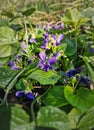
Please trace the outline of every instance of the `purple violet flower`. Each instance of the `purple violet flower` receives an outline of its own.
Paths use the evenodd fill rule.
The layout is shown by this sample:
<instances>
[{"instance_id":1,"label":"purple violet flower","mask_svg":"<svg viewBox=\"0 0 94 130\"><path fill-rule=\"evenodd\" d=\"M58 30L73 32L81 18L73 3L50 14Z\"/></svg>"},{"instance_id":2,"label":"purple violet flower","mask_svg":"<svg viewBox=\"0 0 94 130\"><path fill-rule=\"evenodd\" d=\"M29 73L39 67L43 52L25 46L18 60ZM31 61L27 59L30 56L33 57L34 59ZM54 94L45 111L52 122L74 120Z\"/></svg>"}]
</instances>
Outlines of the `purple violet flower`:
<instances>
[{"instance_id":1,"label":"purple violet flower","mask_svg":"<svg viewBox=\"0 0 94 130\"><path fill-rule=\"evenodd\" d=\"M46 57L46 53L45 52L41 52L40 51L39 56L41 59L41 60L38 64L38 66L40 66L42 70L46 71L47 73L48 70L52 70L54 68L51 66L57 62L56 57L52 56L54 57L50 57L47 61Z\"/></svg>"},{"instance_id":2,"label":"purple violet flower","mask_svg":"<svg viewBox=\"0 0 94 130\"><path fill-rule=\"evenodd\" d=\"M23 91L17 91L15 95L18 97L20 97L24 96L25 92Z\"/></svg>"},{"instance_id":3,"label":"purple violet flower","mask_svg":"<svg viewBox=\"0 0 94 130\"><path fill-rule=\"evenodd\" d=\"M58 30L64 29L64 23L59 23L56 27L57 31Z\"/></svg>"},{"instance_id":4,"label":"purple violet flower","mask_svg":"<svg viewBox=\"0 0 94 130\"><path fill-rule=\"evenodd\" d=\"M70 79L73 75L74 76L84 70L82 69L84 68L78 68L74 70L69 70L66 74Z\"/></svg>"},{"instance_id":5,"label":"purple violet flower","mask_svg":"<svg viewBox=\"0 0 94 130\"><path fill-rule=\"evenodd\" d=\"M10 60L9 65L11 66L11 70L20 70L20 68L16 66L15 62L12 60Z\"/></svg>"},{"instance_id":6,"label":"purple violet flower","mask_svg":"<svg viewBox=\"0 0 94 130\"><path fill-rule=\"evenodd\" d=\"M57 61L55 57L51 57L48 61L49 64L52 65L56 63Z\"/></svg>"},{"instance_id":7,"label":"purple violet flower","mask_svg":"<svg viewBox=\"0 0 94 130\"><path fill-rule=\"evenodd\" d=\"M22 48L25 49L26 49L27 46L25 42L23 41L21 45Z\"/></svg>"},{"instance_id":8,"label":"purple violet flower","mask_svg":"<svg viewBox=\"0 0 94 130\"><path fill-rule=\"evenodd\" d=\"M30 38L30 43L36 43L36 39L34 38Z\"/></svg>"},{"instance_id":9,"label":"purple violet flower","mask_svg":"<svg viewBox=\"0 0 94 130\"><path fill-rule=\"evenodd\" d=\"M46 61L46 53L44 52L40 52L39 55L42 61Z\"/></svg>"},{"instance_id":10,"label":"purple violet flower","mask_svg":"<svg viewBox=\"0 0 94 130\"><path fill-rule=\"evenodd\" d=\"M34 93L22 91L17 91L15 95L19 98L23 96L25 96L29 99L34 100L35 98L33 94Z\"/></svg>"},{"instance_id":11,"label":"purple violet flower","mask_svg":"<svg viewBox=\"0 0 94 130\"><path fill-rule=\"evenodd\" d=\"M48 38L48 33L45 33L43 34L44 38Z\"/></svg>"},{"instance_id":12,"label":"purple violet flower","mask_svg":"<svg viewBox=\"0 0 94 130\"><path fill-rule=\"evenodd\" d=\"M28 59L28 64L32 63L32 60L30 59Z\"/></svg>"},{"instance_id":13,"label":"purple violet flower","mask_svg":"<svg viewBox=\"0 0 94 130\"><path fill-rule=\"evenodd\" d=\"M89 80L88 78L84 78L83 76L80 76L80 83L82 83L88 86L90 85Z\"/></svg>"},{"instance_id":14,"label":"purple violet flower","mask_svg":"<svg viewBox=\"0 0 94 130\"><path fill-rule=\"evenodd\" d=\"M9 65L11 66L15 65L15 62L12 60L10 60Z\"/></svg>"}]
</instances>

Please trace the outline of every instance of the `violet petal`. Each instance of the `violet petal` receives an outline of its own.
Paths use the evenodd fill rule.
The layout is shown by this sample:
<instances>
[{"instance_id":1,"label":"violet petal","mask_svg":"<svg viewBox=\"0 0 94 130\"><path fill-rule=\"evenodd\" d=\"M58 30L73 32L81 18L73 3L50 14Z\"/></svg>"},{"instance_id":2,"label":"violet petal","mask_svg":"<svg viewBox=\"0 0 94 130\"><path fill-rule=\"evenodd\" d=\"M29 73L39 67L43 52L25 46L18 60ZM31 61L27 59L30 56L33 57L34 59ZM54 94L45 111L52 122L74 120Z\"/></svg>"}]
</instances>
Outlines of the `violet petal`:
<instances>
[{"instance_id":1,"label":"violet petal","mask_svg":"<svg viewBox=\"0 0 94 130\"><path fill-rule=\"evenodd\" d=\"M56 63L57 61L55 57L51 57L48 61L49 64L52 65Z\"/></svg>"},{"instance_id":2,"label":"violet petal","mask_svg":"<svg viewBox=\"0 0 94 130\"><path fill-rule=\"evenodd\" d=\"M22 97L25 93L24 91L17 91L15 95L18 97Z\"/></svg>"},{"instance_id":3,"label":"violet petal","mask_svg":"<svg viewBox=\"0 0 94 130\"><path fill-rule=\"evenodd\" d=\"M35 99L34 95L30 92L29 92L25 94L27 98L34 100Z\"/></svg>"},{"instance_id":4,"label":"violet petal","mask_svg":"<svg viewBox=\"0 0 94 130\"><path fill-rule=\"evenodd\" d=\"M46 59L46 53L44 52L40 52L39 55L42 61L45 61Z\"/></svg>"}]
</instances>

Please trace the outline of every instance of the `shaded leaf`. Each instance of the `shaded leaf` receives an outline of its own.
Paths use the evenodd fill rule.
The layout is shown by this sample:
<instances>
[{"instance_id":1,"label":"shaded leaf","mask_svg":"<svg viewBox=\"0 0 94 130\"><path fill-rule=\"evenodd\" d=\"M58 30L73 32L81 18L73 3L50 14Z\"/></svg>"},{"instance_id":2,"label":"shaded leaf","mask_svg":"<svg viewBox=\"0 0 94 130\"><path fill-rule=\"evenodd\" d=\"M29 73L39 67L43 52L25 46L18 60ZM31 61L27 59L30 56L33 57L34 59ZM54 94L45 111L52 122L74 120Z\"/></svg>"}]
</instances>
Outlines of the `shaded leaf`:
<instances>
[{"instance_id":1,"label":"shaded leaf","mask_svg":"<svg viewBox=\"0 0 94 130\"><path fill-rule=\"evenodd\" d=\"M14 106L16 107L13 107L5 109L3 108L4 109L0 109L0 129L3 130L32 130L30 127L29 126L29 117L24 110L23 111L21 107ZM29 129L27 129L28 127L29 127Z\"/></svg>"},{"instance_id":2,"label":"shaded leaf","mask_svg":"<svg viewBox=\"0 0 94 130\"><path fill-rule=\"evenodd\" d=\"M64 86L54 86L54 88L53 86L45 97L43 97L43 100L44 104L49 105L60 107L68 104L67 100L65 99L64 92Z\"/></svg>"},{"instance_id":3,"label":"shaded leaf","mask_svg":"<svg viewBox=\"0 0 94 130\"><path fill-rule=\"evenodd\" d=\"M9 18L13 18L14 16L15 15L11 12L7 11L4 10L2 13L2 15L7 16Z\"/></svg>"},{"instance_id":4,"label":"shaded leaf","mask_svg":"<svg viewBox=\"0 0 94 130\"><path fill-rule=\"evenodd\" d=\"M1 88L5 88L10 82L13 78L14 76L15 78L15 75L19 72L17 71L11 70L8 68L3 67L1 68L0 69L0 86Z\"/></svg>"},{"instance_id":5,"label":"shaded leaf","mask_svg":"<svg viewBox=\"0 0 94 130\"><path fill-rule=\"evenodd\" d=\"M93 115L94 111L94 107L91 109L83 116L78 125L78 129L81 130L93 130L94 128L94 113Z\"/></svg>"},{"instance_id":6,"label":"shaded leaf","mask_svg":"<svg viewBox=\"0 0 94 130\"><path fill-rule=\"evenodd\" d=\"M63 40L64 44L65 42L67 46L65 50L65 55L70 56L74 55L75 54L77 50L76 49L75 42L68 38L67 38Z\"/></svg>"},{"instance_id":7,"label":"shaded leaf","mask_svg":"<svg viewBox=\"0 0 94 130\"><path fill-rule=\"evenodd\" d=\"M31 8L29 9L28 9L22 12L23 15L28 16L29 16L34 13L36 9L35 8Z\"/></svg>"}]
</instances>

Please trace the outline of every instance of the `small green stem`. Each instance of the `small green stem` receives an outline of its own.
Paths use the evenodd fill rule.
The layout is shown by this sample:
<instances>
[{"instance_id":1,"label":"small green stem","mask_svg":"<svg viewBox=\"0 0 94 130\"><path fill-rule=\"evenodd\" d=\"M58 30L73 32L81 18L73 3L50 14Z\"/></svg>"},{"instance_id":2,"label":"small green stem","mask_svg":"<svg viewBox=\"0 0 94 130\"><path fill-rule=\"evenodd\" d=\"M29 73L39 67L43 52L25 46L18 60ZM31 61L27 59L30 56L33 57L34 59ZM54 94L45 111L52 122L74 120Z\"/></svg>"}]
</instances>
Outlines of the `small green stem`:
<instances>
[{"instance_id":1,"label":"small green stem","mask_svg":"<svg viewBox=\"0 0 94 130\"><path fill-rule=\"evenodd\" d=\"M32 102L31 107L32 118L35 123L36 126L37 124L37 123L34 111L34 104L39 100L42 98L48 93L52 86L50 86L44 94L38 97Z\"/></svg>"}]
</instances>

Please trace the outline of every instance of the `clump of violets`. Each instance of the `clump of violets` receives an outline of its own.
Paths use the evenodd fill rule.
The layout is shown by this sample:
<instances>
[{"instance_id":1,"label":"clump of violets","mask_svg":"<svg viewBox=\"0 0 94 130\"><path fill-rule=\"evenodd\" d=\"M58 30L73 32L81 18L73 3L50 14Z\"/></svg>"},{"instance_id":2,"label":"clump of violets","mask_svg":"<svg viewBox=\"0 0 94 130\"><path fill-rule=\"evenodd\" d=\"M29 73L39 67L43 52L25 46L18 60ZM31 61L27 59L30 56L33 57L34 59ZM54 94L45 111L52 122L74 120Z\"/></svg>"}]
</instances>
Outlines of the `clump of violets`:
<instances>
[{"instance_id":1,"label":"clump of violets","mask_svg":"<svg viewBox=\"0 0 94 130\"><path fill-rule=\"evenodd\" d=\"M57 35L46 33L43 34L44 40L43 45L40 47L43 49L51 49L53 47L59 46L61 43L64 37L64 35L62 34Z\"/></svg>"},{"instance_id":2,"label":"clump of violets","mask_svg":"<svg viewBox=\"0 0 94 130\"><path fill-rule=\"evenodd\" d=\"M63 30L64 28L64 23L59 22L59 23L56 24L52 23L49 24L47 22L43 27L44 30L49 31L51 29L59 30Z\"/></svg>"}]
</instances>

